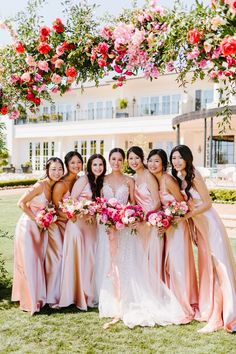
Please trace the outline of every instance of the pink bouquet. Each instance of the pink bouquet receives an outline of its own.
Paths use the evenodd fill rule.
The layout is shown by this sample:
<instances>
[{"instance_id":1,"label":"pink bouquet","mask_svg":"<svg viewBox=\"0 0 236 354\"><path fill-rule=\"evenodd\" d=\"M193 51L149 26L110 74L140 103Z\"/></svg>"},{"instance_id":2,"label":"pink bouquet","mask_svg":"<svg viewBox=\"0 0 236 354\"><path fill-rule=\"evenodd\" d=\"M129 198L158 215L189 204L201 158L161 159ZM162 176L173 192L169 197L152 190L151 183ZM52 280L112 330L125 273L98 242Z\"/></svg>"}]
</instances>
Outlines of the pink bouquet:
<instances>
[{"instance_id":1,"label":"pink bouquet","mask_svg":"<svg viewBox=\"0 0 236 354\"><path fill-rule=\"evenodd\" d=\"M122 219L121 218L123 224L126 226L130 226L132 227L136 222L140 222L144 220L144 212L141 206L137 205L127 205L123 207L122 214L123 214ZM131 233L132 233L136 234L137 232L136 228L132 228Z\"/></svg>"},{"instance_id":2,"label":"pink bouquet","mask_svg":"<svg viewBox=\"0 0 236 354\"><path fill-rule=\"evenodd\" d=\"M113 227L117 230L121 230L125 227L124 223L122 221L122 215L123 205L118 202L116 198L112 198L108 200L103 198L96 198L97 203L96 210L97 217L100 224L104 224L106 228L106 231L109 231L109 228Z\"/></svg>"},{"instance_id":3,"label":"pink bouquet","mask_svg":"<svg viewBox=\"0 0 236 354\"><path fill-rule=\"evenodd\" d=\"M80 215L78 216L82 217L86 215L95 215L95 211L94 204L92 201L84 199L79 201L73 199L70 195L70 197L63 199L63 201L59 203L59 207L62 211L64 213L67 215L68 219L72 219L75 215Z\"/></svg>"},{"instance_id":4,"label":"pink bouquet","mask_svg":"<svg viewBox=\"0 0 236 354\"><path fill-rule=\"evenodd\" d=\"M158 228L162 228L167 229L171 224L171 222L172 216L169 216L165 214L165 211L161 210L159 211L149 211L146 215L146 220L148 224L152 226L156 226Z\"/></svg>"},{"instance_id":5,"label":"pink bouquet","mask_svg":"<svg viewBox=\"0 0 236 354\"><path fill-rule=\"evenodd\" d=\"M48 229L51 224L57 220L56 210L52 204L48 204L45 208L39 211L36 215L35 220L39 227L45 230Z\"/></svg>"},{"instance_id":6,"label":"pink bouquet","mask_svg":"<svg viewBox=\"0 0 236 354\"><path fill-rule=\"evenodd\" d=\"M183 217L189 210L189 208L186 202L184 201L179 202L175 200L171 201L169 201L165 207L164 205L164 210L166 215L174 217L175 216Z\"/></svg>"}]
</instances>

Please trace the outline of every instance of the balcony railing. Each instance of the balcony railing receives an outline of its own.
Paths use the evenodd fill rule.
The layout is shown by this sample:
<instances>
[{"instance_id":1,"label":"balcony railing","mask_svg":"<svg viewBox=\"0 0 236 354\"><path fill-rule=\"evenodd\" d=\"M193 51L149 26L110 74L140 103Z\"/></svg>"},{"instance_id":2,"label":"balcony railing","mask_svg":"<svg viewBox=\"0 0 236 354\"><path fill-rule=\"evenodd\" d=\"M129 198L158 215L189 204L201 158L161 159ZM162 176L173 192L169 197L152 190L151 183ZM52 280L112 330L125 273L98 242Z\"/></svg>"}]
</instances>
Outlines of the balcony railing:
<instances>
[{"instance_id":1,"label":"balcony railing","mask_svg":"<svg viewBox=\"0 0 236 354\"><path fill-rule=\"evenodd\" d=\"M168 107L163 111L161 111L156 107L145 105L135 105L135 106L122 109L112 107L105 109L90 109L84 110L80 109L78 110L61 112L50 114L44 113L40 113L36 115L29 115L25 118L20 118L14 121L16 125L27 124L47 123L66 122L84 121L91 120L114 119L134 117L162 116L165 115L178 114L178 112L171 112Z\"/></svg>"}]
</instances>

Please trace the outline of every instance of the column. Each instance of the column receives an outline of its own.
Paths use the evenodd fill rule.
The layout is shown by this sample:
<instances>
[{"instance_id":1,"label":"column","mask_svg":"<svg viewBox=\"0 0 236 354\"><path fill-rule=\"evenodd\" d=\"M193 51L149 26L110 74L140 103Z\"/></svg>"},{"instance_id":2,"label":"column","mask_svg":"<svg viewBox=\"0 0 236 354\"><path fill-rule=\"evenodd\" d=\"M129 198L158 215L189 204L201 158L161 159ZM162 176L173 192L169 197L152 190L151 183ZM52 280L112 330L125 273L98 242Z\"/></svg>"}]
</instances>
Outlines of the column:
<instances>
[{"instance_id":1,"label":"column","mask_svg":"<svg viewBox=\"0 0 236 354\"><path fill-rule=\"evenodd\" d=\"M206 167L206 158L207 142L207 119L205 116L204 121L204 167Z\"/></svg>"}]
</instances>

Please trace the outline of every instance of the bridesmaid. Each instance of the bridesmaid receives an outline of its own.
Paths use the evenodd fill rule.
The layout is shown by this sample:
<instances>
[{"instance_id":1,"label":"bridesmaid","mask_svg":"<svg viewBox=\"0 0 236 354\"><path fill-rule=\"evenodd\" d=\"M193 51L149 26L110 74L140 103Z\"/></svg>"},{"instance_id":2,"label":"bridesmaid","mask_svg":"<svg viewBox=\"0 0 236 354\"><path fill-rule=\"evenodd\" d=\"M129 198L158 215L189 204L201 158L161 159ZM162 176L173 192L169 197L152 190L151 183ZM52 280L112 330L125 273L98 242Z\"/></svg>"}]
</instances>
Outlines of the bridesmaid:
<instances>
[{"instance_id":1,"label":"bridesmaid","mask_svg":"<svg viewBox=\"0 0 236 354\"><path fill-rule=\"evenodd\" d=\"M52 195L52 199L57 209L58 218L57 223L49 227L48 238L48 243L45 261L45 270L47 294L47 301L52 307L58 304L60 296L60 285L61 269L62 259L63 241L66 224L68 220L68 216L59 209L59 202L68 197L69 197L73 186L77 178L78 173L81 171L83 166L82 157L77 151L71 151L66 154L64 159L67 170L66 175L62 177L62 179L55 184Z\"/></svg>"},{"instance_id":2,"label":"bridesmaid","mask_svg":"<svg viewBox=\"0 0 236 354\"><path fill-rule=\"evenodd\" d=\"M134 176L135 184L135 199L138 204L141 205L145 212L153 210L158 210L161 206L158 188L158 184L156 179L148 170L144 164L144 154L142 149L137 146L133 146L127 151L127 156L129 167L135 172ZM156 291L159 291L160 279L163 279L163 254L164 244L163 240L158 236L157 229L149 226L145 223L138 224L138 231L141 236L141 242L143 243L144 257L144 267L146 268L150 278L150 281Z\"/></svg>"},{"instance_id":3,"label":"bridesmaid","mask_svg":"<svg viewBox=\"0 0 236 354\"><path fill-rule=\"evenodd\" d=\"M31 312L33 314L40 311L40 308L46 304L46 290L44 270L44 261L45 247L44 232L38 226L35 220L37 212L45 208L51 200L51 191L53 186L62 176L64 172L63 162L59 158L53 157L46 162L46 178L38 182L27 192L19 200L18 205L24 212L17 223L14 244L14 270L12 296L12 301L19 301L22 310Z\"/></svg>"},{"instance_id":4,"label":"bridesmaid","mask_svg":"<svg viewBox=\"0 0 236 354\"><path fill-rule=\"evenodd\" d=\"M81 310L87 310L87 307L94 307L94 286L93 282L94 278L94 264L96 244L96 223L94 219L92 223L86 222L86 218L77 218L75 222L69 221L67 224L64 237L63 256L61 282L61 293L59 305L61 307L65 307L74 304ZM79 178L74 185L71 194L72 198L79 200L86 199L91 200L99 196L103 183L103 179L106 172L106 162L102 155L98 154L94 154L89 159L87 165L87 174Z\"/></svg>"},{"instance_id":5,"label":"bridesmaid","mask_svg":"<svg viewBox=\"0 0 236 354\"><path fill-rule=\"evenodd\" d=\"M185 145L178 145L172 151L170 157L172 168L172 173L185 193L191 210L184 219L192 218L194 225L196 229L195 238L198 248L199 286L199 301L200 319L209 323L198 332L206 333L215 331L222 327L231 332L236 332L236 270L232 252L227 234L223 224L217 213L212 206L207 187L199 172L193 167L193 158L191 150Z\"/></svg>"},{"instance_id":6,"label":"bridesmaid","mask_svg":"<svg viewBox=\"0 0 236 354\"><path fill-rule=\"evenodd\" d=\"M187 221L179 224L177 228L170 226L166 231L165 246L164 269L164 274L165 282L176 297L184 310L186 317L190 321L193 319L198 305L198 294L196 274L192 246ZM153 149L148 156L147 163L149 171L157 178L160 190L159 190L162 205L166 206L169 201L176 201L180 202L184 200L177 182L173 177L166 172L167 170L168 160L166 152L161 149Z\"/></svg>"}]
</instances>

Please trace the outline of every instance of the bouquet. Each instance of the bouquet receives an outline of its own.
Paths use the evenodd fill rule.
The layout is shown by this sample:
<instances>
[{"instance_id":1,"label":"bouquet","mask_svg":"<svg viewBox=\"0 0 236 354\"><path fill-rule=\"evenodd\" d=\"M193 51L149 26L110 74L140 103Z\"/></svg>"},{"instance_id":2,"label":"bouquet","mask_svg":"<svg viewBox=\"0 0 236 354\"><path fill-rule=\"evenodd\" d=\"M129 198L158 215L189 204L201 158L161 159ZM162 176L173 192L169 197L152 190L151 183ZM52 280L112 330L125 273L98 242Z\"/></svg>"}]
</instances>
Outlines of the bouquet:
<instances>
[{"instance_id":1,"label":"bouquet","mask_svg":"<svg viewBox=\"0 0 236 354\"><path fill-rule=\"evenodd\" d=\"M45 230L48 229L51 224L57 220L56 210L52 204L48 204L45 208L39 211L36 215L35 220L38 226L43 229Z\"/></svg>"},{"instance_id":2,"label":"bouquet","mask_svg":"<svg viewBox=\"0 0 236 354\"><path fill-rule=\"evenodd\" d=\"M171 224L176 227L177 227L177 223L175 222L174 217L183 217L188 213L189 209L189 208L186 202L184 201L179 202L175 200L171 201L170 200L164 208L164 211L166 215L171 217L172 219Z\"/></svg>"},{"instance_id":3,"label":"bouquet","mask_svg":"<svg viewBox=\"0 0 236 354\"><path fill-rule=\"evenodd\" d=\"M108 200L104 198L96 198L97 206L95 207L96 209L96 213L100 224L104 224L106 229L107 233L111 227L115 228L116 230L120 230L124 228L125 226L123 222L122 221L122 215L123 205L118 202L116 198L112 198Z\"/></svg>"},{"instance_id":4,"label":"bouquet","mask_svg":"<svg viewBox=\"0 0 236 354\"><path fill-rule=\"evenodd\" d=\"M144 212L141 206L137 205L127 205L123 207L122 214L123 214L122 219L121 218L123 224L126 226L131 226L135 224L136 222L140 222L144 220ZM137 234L137 231L135 227L133 229L132 227L131 233L136 234Z\"/></svg>"},{"instance_id":5,"label":"bouquet","mask_svg":"<svg viewBox=\"0 0 236 354\"><path fill-rule=\"evenodd\" d=\"M95 211L94 204L92 201L84 199L79 201L73 199L70 195L70 197L63 199L63 201L59 203L59 208L67 215L68 219L72 219L75 215L80 215L78 216L82 217L86 215L95 215Z\"/></svg>"},{"instance_id":6,"label":"bouquet","mask_svg":"<svg viewBox=\"0 0 236 354\"><path fill-rule=\"evenodd\" d=\"M171 224L172 216L167 216L164 210L160 210L158 211L149 211L146 215L146 220L148 224L152 226L156 226L158 228L162 228L167 229Z\"/></svg>"}]
</instances>

